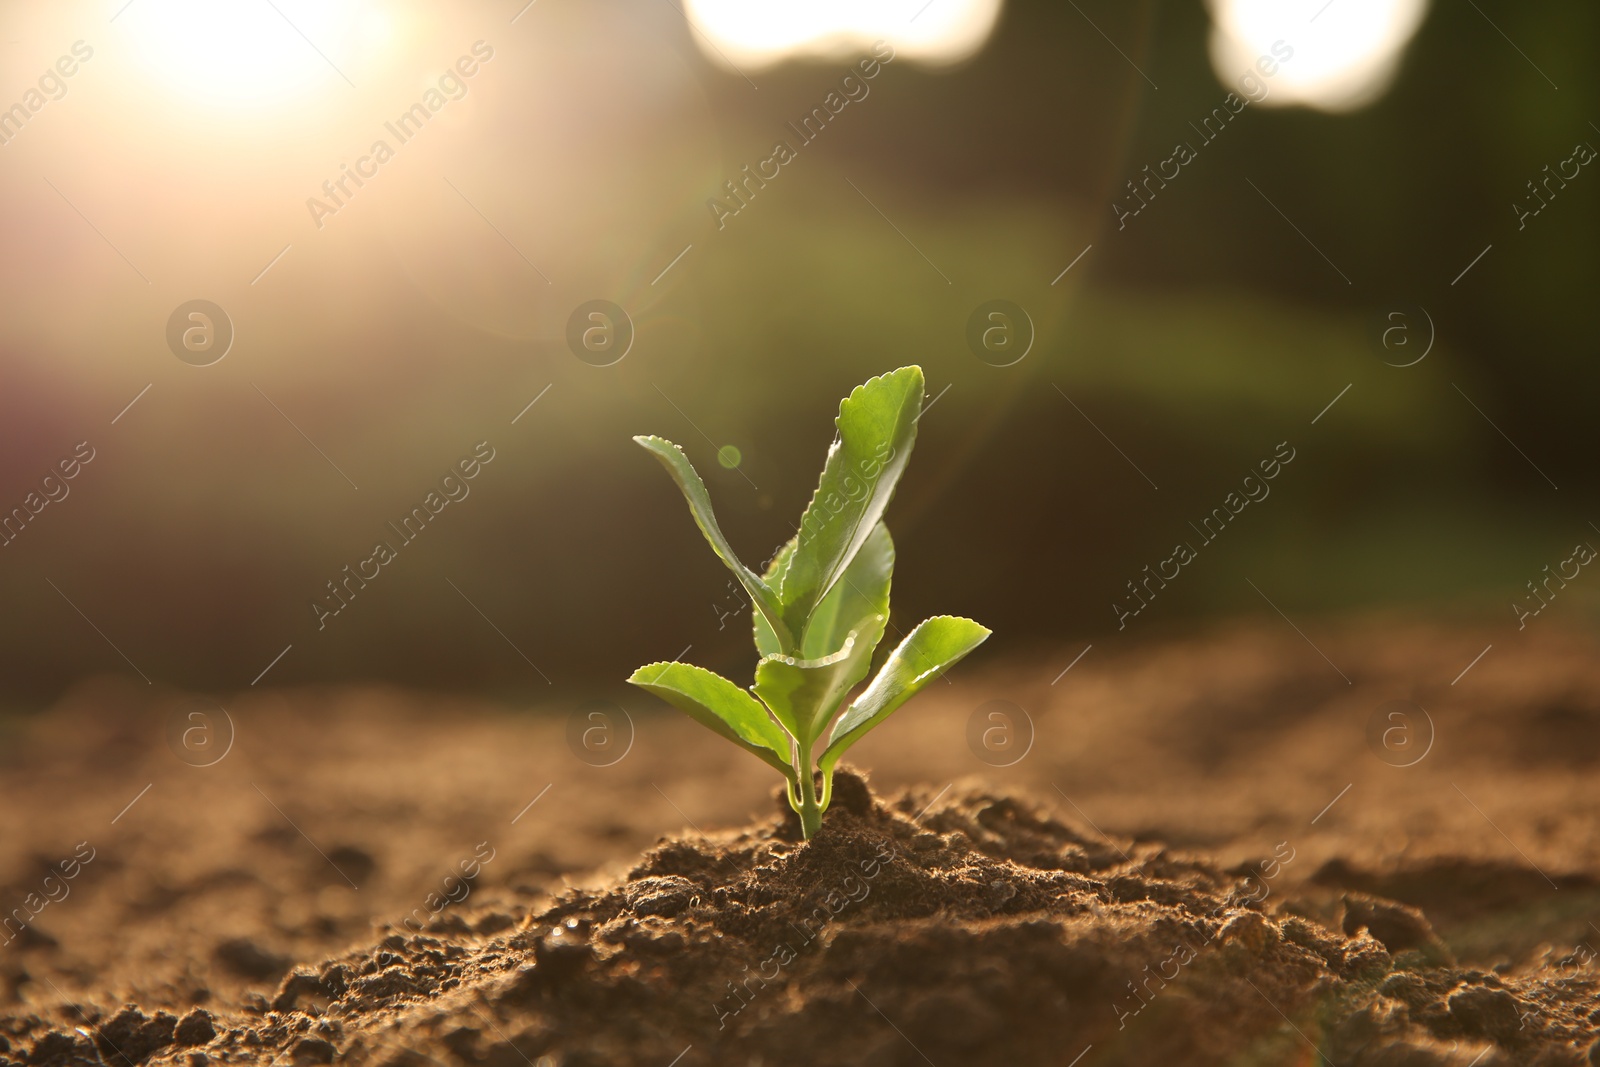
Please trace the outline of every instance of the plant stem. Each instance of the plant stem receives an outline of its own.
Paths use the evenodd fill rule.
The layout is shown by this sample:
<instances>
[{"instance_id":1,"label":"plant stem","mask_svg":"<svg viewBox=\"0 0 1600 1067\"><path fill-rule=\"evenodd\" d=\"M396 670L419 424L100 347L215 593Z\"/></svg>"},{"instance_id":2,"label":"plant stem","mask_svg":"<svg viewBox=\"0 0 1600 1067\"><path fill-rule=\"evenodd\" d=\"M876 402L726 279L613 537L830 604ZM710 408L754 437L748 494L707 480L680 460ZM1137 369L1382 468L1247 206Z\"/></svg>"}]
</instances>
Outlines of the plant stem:
<instances>
[{"instance_id":1,"label":"plant stem","mask_svg":"<svg viewBox=\"0 0 1600 1067\"><path fill-rule=\"evenodd\" d=\"M817 800L814 774L812 770L810 745L800 747L800 788L801 806L799 810L803 835L806 840L811 839L820 829L822 817L822 809Z\"/></svg>"}]
</instances>

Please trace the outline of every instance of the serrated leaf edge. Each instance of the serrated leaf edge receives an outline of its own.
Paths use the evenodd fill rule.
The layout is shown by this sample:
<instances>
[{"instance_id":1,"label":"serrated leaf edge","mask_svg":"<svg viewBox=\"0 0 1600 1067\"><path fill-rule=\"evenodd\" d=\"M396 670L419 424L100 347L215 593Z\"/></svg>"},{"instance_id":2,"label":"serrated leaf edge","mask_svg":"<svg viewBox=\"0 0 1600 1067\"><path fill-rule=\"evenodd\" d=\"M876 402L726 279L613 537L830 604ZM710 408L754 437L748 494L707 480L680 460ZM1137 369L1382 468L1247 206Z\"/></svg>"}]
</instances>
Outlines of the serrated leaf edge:
<instances>
[{"instance_id":1,"label":"serrated leaf edge","mask_svg":"<svg viewBox=\"0 0 1600 1067\"><path fill-rule=\"evenodd\" d=\"M919 364L909 364L874 376L852 389L848 395L840 401L839 410L834 419L836 433L824 461L823 474L827 469L827 464L842 446L842 430L840 425L846 406L874 384L901 372L915 369L924 379L924 391L921 399L926 399L925 376ZM813 608L823 600L848 567L850 559L840 560L837 571L828 582L820 586ZM821 494L820 473L819 484L813 491L801 513L801 529L803 532L805 517ZM788 606L788 598L784 588L788 578L788 568L786 567L775 593L781 605ZM913 417L913 425L920 419L921 406L919 402L917 415ZM851 534L852 541L860 525L861 515Z\"/></svg>"}]
</instances>

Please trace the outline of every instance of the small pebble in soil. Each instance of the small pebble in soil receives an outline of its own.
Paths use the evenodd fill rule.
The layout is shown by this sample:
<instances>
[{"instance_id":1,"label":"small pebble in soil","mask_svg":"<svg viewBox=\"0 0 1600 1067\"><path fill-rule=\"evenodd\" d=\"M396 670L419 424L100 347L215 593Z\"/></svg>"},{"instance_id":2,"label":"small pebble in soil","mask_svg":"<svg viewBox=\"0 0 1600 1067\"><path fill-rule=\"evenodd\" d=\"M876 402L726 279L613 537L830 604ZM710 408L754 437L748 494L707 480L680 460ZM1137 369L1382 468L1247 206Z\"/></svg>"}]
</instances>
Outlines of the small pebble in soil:
<instances>
[{"instance_id":1,"label":"small pebble in soil","mask_svg":"<svg viewBox=\"0 0 1600 1067\"><path fill-rule=\"evenodd\" d=\"M1221 928L1218 933L1221 939L1226 943L1236 942L1243 945L1251 954L1258 954L1271 942L1278 940L1278 932L1271 922L1256 912L1242 912L1230 918Z\"/></svg>"},{"instance_id":2,"label":"small pebble in soil","mask_svg":"<svg viewBox=\"0 0 1600 1067\"><path fill-rule=\"evenodd\" d=\"M295 1046L292 1058L294 1063L300 1067L316 1064L330 1064L333 1060L336 1051L331 1043L320 1038L303 1038Z\"/></svg>"},{"instance_id":3,"label":"small pebble in soil","mask_svg":"<svg viewBox=\"0 0 1600 1067\"><path fill-rule=\"evenodd\" d=\"M680 876L669 875L645 877L632 882L626 888L625 895L630 909L638 916L658 915L665 917L674 917L691 907L698 898L700 891L695 884Z\"/></svg>"},{"instance_id":4,"label":"small pebble in soil","mask_svg":"<svg viewBox=\"0 0 1600 1067\"><path fill-rule=\"evenodd\" d=\"M1420 950L1430 962L1452 962L1450 953L1436 934L1423 912L1403 903L1351 892L1345 896L1342 928L1346 935L1353 936L1364 928L1391 953Z\"/></svg>"},{"instance_id":5,"label":"small pebble in soil","mask_svg":"<svg viewBox=\"0 0 1600 1067\"><path fill-rule=\"evenodd\" d=\"M1447 1003L1451 1017L1469 1034L1489 1036L1503 1042L1514 1037L1521 1027L1521 1014L1516 998L1506 990L1470 985L1458 989L1449 996Z\"/></svg>"},{"instance_id":6,"label":"small pebble in soil","mask_svg":"<svg viewBox=\"0 0 1600 1067\"><path fill-rule=\"evenodd\" d=\"M175 1028L174 1036L177 1043L189 1047L207 1044L215 1038L217 1033L211 1013L203 1009L195 1008L181 1018Z\"/></svg>"}]
</instances>

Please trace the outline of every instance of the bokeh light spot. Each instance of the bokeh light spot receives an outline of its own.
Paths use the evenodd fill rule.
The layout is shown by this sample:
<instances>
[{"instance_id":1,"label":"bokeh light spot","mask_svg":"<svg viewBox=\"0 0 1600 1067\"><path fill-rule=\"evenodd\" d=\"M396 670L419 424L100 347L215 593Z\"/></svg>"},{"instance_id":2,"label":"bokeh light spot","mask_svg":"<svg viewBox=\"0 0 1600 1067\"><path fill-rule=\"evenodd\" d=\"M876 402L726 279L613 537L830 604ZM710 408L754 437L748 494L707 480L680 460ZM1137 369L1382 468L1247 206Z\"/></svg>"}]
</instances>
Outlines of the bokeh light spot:
<instances>
[{"instance_id":1,"label":"bokeh light spot","mask_svg":"<svg viewBox=\"0 0 1600 1067\"><path fill-rule=\"evenodd\" d=\"M872 51L876 42L888 42L898 57L930 65L950 65L972 56L987 42L998 20L1002 0L935 0L919 8L899 0L687 0L686 11L698 42L712 61L746 70L762 68L796 57L838 58Z\"/></svg>"},{"instance_id":2,"label":"bokeh light spot","mask_svg":"<svg viewBox=\"0 0 1600 1067\"><path fill-rule=\"evenodd\" d=\"M1258 102L1264 106L1306 106L1329 112L1349 112L1373 103L1386 92L1398 72L1403 52L1421 25L1429 0L1210 0L1213 24L1209 50L1215 72L1224 83L1235 87L1247 72L1260 73L1267 92ZM1280 63L1270 57L1282 59L1286 45L1292 56ZM1256 66L1263 57L1269 57L1267 67Z\"/></svg>"}]
</instances>

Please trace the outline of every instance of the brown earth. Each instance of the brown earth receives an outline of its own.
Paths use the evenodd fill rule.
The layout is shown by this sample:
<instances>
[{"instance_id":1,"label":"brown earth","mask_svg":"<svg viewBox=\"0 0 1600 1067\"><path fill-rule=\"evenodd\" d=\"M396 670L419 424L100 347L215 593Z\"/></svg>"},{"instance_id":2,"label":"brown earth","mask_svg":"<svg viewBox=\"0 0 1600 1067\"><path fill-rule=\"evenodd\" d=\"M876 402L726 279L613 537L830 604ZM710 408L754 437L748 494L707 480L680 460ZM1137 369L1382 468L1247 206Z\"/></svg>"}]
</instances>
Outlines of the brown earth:
<instances>
[{"instance_id":1,"label":"brown earth","mask_svg":"<svg viewBox=\"0 0 1600 1067\"><path fill-rule=\"evenodd\" d=\"M0 932L0 1067L364 1063L378 1067L748 1063L1505 1065L1600 1063L1600 836L1600 667L1589 635L1550 627L1511 636L1370 619L1308 628L1315 648L1285 626L1250 627L1087 656L1060 675L1082 647L962 666L851 753L873 781L844 777L821 836L803 844L764 767L685 719L632 700L633 744L614 766L589 766L568 747L568 705L551 716L384 689L249 692L224 700L237 737L213 766L179 760L188 698L109 681L82 686L44 717L0 721L0 903L13 918ZM1021 753L982 747L984 730L1015 728L1022 708L1035 726L1031 747L1011 767L991 767Z\"/></svg>"}]
</instances>

